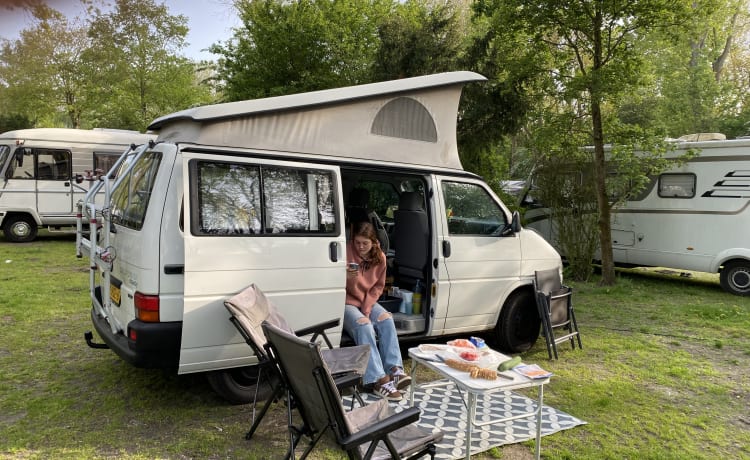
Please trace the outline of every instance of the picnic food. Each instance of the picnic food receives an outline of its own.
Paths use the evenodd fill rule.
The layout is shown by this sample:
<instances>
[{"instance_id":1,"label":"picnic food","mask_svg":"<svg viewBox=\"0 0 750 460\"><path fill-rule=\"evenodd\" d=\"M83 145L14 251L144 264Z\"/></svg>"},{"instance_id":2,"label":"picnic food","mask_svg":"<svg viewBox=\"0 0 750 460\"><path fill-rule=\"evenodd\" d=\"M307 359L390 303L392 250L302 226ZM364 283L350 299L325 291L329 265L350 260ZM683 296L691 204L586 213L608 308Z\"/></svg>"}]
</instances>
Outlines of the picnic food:
<instances>
[{"instance_id":1,"label":"picnic food","mask_svg":"<svg viewBox=\"0 0 750 460\"><path fill-rule=\"evenodd\" d=\"M492 369L487 369L478 367L474 367L470 372L470 376L473 378L481 378L489 380L496 380L497 376L496 371Z\"/></svg>"},{"instance_id":2,"label":"picnic food","mask_svg":"<svg viewBox=\"0 0 750 460\"><path fill-rule=\"evenodd\" d=\"M460 351L459 356L463 359L467 361L475 361L479 359L480 355L477 351L469 350L465 351Z\"/></svg>"},{"instance_id":3,"label":"picnic food","mask_svg":"<svg viewBox=\"0 0 750 460\"><path fill-rule=\"evenodd\" d=\"M454 340L448 341L447 344L454 347L463 348L475 349L476 347L472 342L466 339L456 339Z\"/></svg>"},{"instance_id":4,"label":"picnic food","mask_svg":"<svg viewBox=\"0 0 750 460\"><path fill-rule=\"evenodd\" d=\"M507 371L520 364L521 364L522 360L521 356L517 356L499 364L497 370L502 372L503 371Z\"/></svg>"},{"instance_id":5,"label":"picnic food","mask_svg":"<svg viewBox=\"0 0 750 460\"><path fill-rule=\"evenodd\" d=\"M492 369L484 369L472 364L466 363L462 361L448 358L443 362L450 367L461 371L468 372L472 378L481 378L489 380L496 380L497 376L496 371Z\"/></svg>"}]
</instances>

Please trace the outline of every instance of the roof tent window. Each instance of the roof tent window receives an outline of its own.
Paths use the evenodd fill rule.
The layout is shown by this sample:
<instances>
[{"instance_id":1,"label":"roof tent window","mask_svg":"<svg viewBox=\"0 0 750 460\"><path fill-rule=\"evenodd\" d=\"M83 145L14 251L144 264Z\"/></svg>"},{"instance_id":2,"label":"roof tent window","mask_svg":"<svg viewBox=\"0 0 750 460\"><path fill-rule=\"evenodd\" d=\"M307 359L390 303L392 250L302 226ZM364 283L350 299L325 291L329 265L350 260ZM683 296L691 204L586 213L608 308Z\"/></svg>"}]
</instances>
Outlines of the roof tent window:
<instances>
[{"instance_id":1,"label":"roof tent window","mask_svg":"<svg viewBox=\"0 0 750 460\"><path fill-rule=\"evenodd\" d=\"M374 119L371 130L372 134L437 143L437 132L434 120L428 111L420 102L408 97L399 97L389 102L382 107Z\"/></svg>"}]
</instances>

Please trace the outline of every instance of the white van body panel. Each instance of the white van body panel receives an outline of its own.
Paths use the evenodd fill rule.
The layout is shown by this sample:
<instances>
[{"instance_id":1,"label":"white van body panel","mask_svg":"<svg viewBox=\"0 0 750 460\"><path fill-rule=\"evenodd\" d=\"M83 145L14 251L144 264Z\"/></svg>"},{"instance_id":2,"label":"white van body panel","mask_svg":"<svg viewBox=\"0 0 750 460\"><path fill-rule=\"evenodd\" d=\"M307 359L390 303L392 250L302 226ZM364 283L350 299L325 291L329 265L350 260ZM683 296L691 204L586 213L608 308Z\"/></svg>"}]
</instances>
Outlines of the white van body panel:
<instances>
[{"instance_id":1,"label":"white van body panel","mask_svg":"<svg viewBox=\"0 0 750 460\"><path fill-rule=\"evenodd\" d=\"M71 226L76 223L75 204L84 197L96 173L94 169L95 156L99 158L119 156L133 144L140 144L156 139L155 135L142 134L132 131L98 129L90 130L59 128L36 128L10 131L0 134L0 149L7 148L10 153L0 165L0 227L8 213L29 215L38 226ZM56 151L66 156L57 164L45 165L53 171L56 179L35 176L37 170L33 165L36 155L27 154L30 163L26 165L27 173L21 178L11 178L14 167L14 154L18 152ZM75 180L77 175L90 179L77 184Z\"/></svg>"},{"instance_id":2,"label":"white van body panel","mask_svg":"<svg viewBox=\"0 0 750 460\"><path fill-rule=\"evenodd\" d=\"M251 364L249 348L230 322L216 319L228 317L223 302L229 293L237 293L251 283L262 286L264 291L274 302L293 329L340 317L345 299L345 240L343 226L339 226L337 235L293 237L287 234L277 236L267 235L260 237L238 237L195 235L188 231L184 232L185 267L184 307L182 337L179 373L185 373ZM335 178L339 176L338 168L297 162L236 158L232 158L232 162L331 172ZM226 161L230 158L182 151L182 171L189 171L190 160ZM335 329L328 331L330 338L337 343L340 339L341 325ZM184 181L184 195L190 196L193 178ZM195 206L185 206L185 222L192 222L191 212ZM337 186L336 205L343 216L343 203ZM331 246L336 247L335 260L331 260Z\"/></svg>"},{"instance_id":3,"label":"white van body panel","mask_svg":"<svg viewBox=\"0 0 750 460\"><path fill-rule=\"evenodd\" d=\"M561 259L551 246L533 232L514 225L513 215L480 177L462 170L456 146L455 127L462 85L485 78L470 72L449 73L289 96L195 108L156 119L149 128L160 132L156 143L142 150L144 155L162 155L155 179L129 195L129 203L138 203L142 196L151 196L141 229L130 228L122 217L109 236L117 257L109 264L101 247L88 254L100 269L121 284L121 304L112 315L115 331L109 331L108 320L94 308L92 322L105 342L125 360L142 367L178 367L178 374L219 370L211 376L232 374L220 371L257 363L252 351L234 327L222 302L254 283L270 297L294 330L343 317L346 279L346 231L351 190L368 183L381 194L381 216L395 233L400 211L427 214L427 255L419 275L397 273L397 247L386 253L395 287L411 290L419 278L425 284L421 314L393 313L400 337L414 339L491 330L498 324L506 300L514 294L513 319L522 316L531 329L508 338L510 344L530 347L540 331L531 287L534 270L561 266ZM159 321L136 319L134 301L137 294L158 297ZM458 208L464 188L482 197L491 217L486 218L471 206L459 217ZM402 197L420 196L425 209L399 208ZM342 344L342 323L326 332L334 344ZM451 234L457 227L475 226L473 233ZM457 212L451 219L446 212L451 205ZM110 213L101 213L107 229ZM278 224L287 209L286 224ZM135 161L128 171L138 169Z\"/></svg>"}]
</instances>

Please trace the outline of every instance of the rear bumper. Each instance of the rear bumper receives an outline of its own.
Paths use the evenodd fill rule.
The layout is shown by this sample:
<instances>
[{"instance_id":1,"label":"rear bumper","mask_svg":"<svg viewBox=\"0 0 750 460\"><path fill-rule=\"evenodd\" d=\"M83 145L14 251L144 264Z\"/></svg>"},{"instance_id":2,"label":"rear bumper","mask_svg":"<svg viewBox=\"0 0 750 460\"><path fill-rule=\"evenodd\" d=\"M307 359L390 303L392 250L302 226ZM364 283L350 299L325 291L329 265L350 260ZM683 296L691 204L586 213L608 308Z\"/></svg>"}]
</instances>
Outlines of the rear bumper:
<instances>
[{"instance_id":1,"label":"rear bumper","mask_svg":"<svg viewBox=\"0 0 750 460\"><path fill-rule=\"evenodd\" d=\"M114 334L106 320L98 315L92 307L91 314L92 324L101 338L120 358L136 367L145 368L177 368L179 363L182 322L146 323L139 320L134 320L129 323L127 330L135 332L137 340L132 340L122 333Z\"/></svg>"}]
</instances>

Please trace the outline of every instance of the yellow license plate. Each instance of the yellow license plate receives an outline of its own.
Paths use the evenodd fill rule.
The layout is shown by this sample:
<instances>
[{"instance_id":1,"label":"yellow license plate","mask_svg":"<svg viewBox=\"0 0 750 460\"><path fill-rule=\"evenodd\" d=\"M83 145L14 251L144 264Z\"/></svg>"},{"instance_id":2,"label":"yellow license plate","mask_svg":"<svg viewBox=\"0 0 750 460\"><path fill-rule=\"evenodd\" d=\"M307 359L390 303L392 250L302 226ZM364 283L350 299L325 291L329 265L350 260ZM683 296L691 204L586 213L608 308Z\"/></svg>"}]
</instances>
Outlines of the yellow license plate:
<instances>
[{"instance_id":1,"label":"yellow license plate","mask_svg":"<svg viewBox=\"0 0 750 460\"><path fill-rule=\"evenodd\" d=\"M112 285L110 287L110 298L115 304L120 305L121 297L121 291L119 287Z\"/></svg>"}]
</instances>

